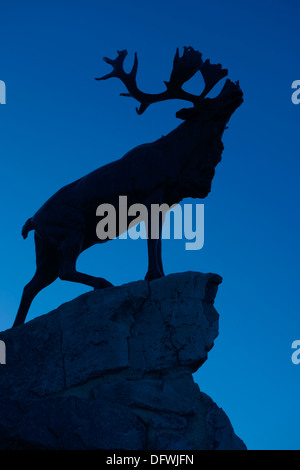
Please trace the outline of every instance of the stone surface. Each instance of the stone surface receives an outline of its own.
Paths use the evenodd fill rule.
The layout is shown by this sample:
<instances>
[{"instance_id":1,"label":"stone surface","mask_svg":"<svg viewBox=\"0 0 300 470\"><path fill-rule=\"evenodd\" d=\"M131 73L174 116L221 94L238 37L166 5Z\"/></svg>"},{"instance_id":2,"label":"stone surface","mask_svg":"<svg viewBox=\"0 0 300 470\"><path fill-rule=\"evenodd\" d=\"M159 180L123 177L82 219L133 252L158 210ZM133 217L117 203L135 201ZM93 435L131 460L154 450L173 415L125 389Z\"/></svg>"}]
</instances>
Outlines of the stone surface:
<instances>
[{"instance_id":1,"label":"stone surface","mask_svg":"<svg viewBox=\"0 0 300 470\"><path fill-rule=\"evenodd\" d=\"M213 303L221 279L218 275L188 272L170 275L150 283L142 281L85 294L51 312L14 329L0 333L0 339L6 343L6 365L1 365L0 384L0 449L124 449L133 450L150 449L163 450L244 449L244 444L234 433L227 415L194 383L192 374L204 363L218 333L218 314L214 308Z\"/></svg>"}]
</instances>

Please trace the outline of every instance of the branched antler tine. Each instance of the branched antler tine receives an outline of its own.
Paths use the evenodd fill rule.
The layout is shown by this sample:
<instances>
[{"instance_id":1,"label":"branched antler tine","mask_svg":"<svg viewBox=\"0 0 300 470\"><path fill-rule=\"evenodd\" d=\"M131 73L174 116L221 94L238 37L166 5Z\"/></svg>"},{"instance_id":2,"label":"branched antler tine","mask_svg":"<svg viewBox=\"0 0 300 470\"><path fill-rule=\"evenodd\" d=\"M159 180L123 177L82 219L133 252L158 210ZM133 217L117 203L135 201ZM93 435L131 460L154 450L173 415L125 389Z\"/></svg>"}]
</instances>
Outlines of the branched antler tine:
<instances>
[{"instance_id":1,"label":"branched antler tine","mask_svg":"<svg viewBox=\"0 0 300 470\"><path fill-rule=\"evenodd\" d=\"M111 73L104 75L105 76L95 78L95 80L99 81L102 80L106 80L110 78L115 77L115 75L112 71Z\"/></svg>"},{"instance_id":2,"label":"branched antler tine","mask_svg":"<svg viewBox=\"0 0 300 470\"><path fill-rule=\"evenodd\" d=\"M137 73L138 63L137 53L135 51L135 54L134 63L131 71L127 74L127 79L125 83L124 79L122 80L126 87L128 88L127 86L129 83L129 81L136 86L136 77ZM131 97L135 97L129 92L125 93L120 93L120 96Z\"/></svg>"},{"instance_id":3,"label":"branched antler tine","mask_svg":"<svg viewBox=\"0 0 300 470\"><path fill-rule=\"evenodd\" d=\"M127 51L125 50L123 51L118 51L118 55L116 59L110 59L104 56L104 61L111 65L113 68L112 72L100 78L96 78L96 80L105 80L114 77L119 78L126 87L128 92L119 94L122 96L134 98L141 103L140 107L136 109L138 114L142 114L149 105L153 102L157 101L157 96L161 96L161 94L157 95L153 95L144 93L138 89L136 82L136 77L137 73L138 63L137 52L135 55L133 66L129 73L124 72L123 64L124 60L127 55Z\"/></svg>"},{"instance_id":4,"label":"branched antler tine","mask_svg":"<svg viewBox=\"0 0 300 470\"><path fill-rule=\"evenodd\" d=\"M119 78L122 80L123 75L125 75L125 73L123 67L124 60L127 55L127 50L123 50L121 51L117 51L118 55L116 59L111 59L107 57L103 57L103 60L114 68L113 69L109 74L103 75L105 76L98 78L94 78L97 80L106 80L106 79L114 77Z\"/></svg>"},{"instance_id":5,"label":"branched antler tine","mask_svg":"<svg viewBox=\"0 0 300 470\"><path fill-rule=\"evenodd\" d=\"M139 115L143 114L146 109L147 109L149 105L150 107L151 102L147 103L143 102L143 104L142 102L139 108L136 107L136 111L138 115Z\"/></svg>"},{"instance_id":6,"label":"branched antler tine","mask_svg":"<svg viewBox=\"0 0 300 470\"><path fill-rule=\"evenodd\" d=\"M178 62L180 57L179 54L179 49L177 46L175 54L173 61L173 71L176 66Z\"/></svg>"},{"instance_id":7,"label":"branched antler tine","mask_svg":"<svg viewBox=\"0 0 300 470\"><path fill-rule=\"evenodd\" d=\"M114 61L115 60L110 59L107 57L103 57L103 61L104 61L109 64L112 65L113 65Z\"/></svg>"},{"instance_id":8,"label":"branched antler tine","mask_svg":"<svg viewBox=\"0 0 300 470\"><path fill-rule=\"evenodd\" d=\"M184 51L182 57L179 56L179 49L177 48L174 58L173 63L173 67L169 82L165 82L168 89L171 88L175 89L180 90L184 83L190 79L201 67L203 63L202 58L202 54L191 47L184 47Z\"/></svg>"},{"instance_id":9,"label":"branched antler tine","mask_svg":"<svg viewBox=\"0 0 300 470\"><path fill-rule=\"evenodd\" d=\"M128 92L119 94L122 96L133 97L142 103L144 94L138 90L136 83L136 77L138 65L137 53L135 53L134 63L131 71L128 73L125 72L123 66L124 60L127 55L127 50L117 51L118 55L116 59L110 59L106 57L103 58L104 61L112 66L113 68L112 72L101 77L95 80L105 80L112 77L119 78L126 87Z\"/></svg>"},{"instance_id":10,"label":"branched antler tine","mask_svg":"<svg viewBox=\"0 0 300 470\"><path fill-rule=\"evenodd\" d=\"M203 91L200 96L200 98L204 98L213 88L218 82L228 74L228 70L227 69L223 69L221 64L211 64L208 58L203 64L200 70L204 80L205 86L204 90Z\"/></svg>"},{"instance_id":11,"label":"branched antler tine","mask_svg":"<svg viewBox=\"0 0 300 470\"><path fill-rule=\"evenodd\" d=\"M129 73L130 77L131 77L135 80L136 79L138 64L137 52L135 52L134 62L131 72Z\"/></svg>"},{"instance_id":12,"label":"branched antler tine","mask_svg":"<svg viewBox=\"0 0 300 470\"><path fill-rule=\"evenodd\" d=\"M153 103L173 99L180 99L192 102L196 107L220 79L227 75L227 70L223 70L221 64L215 65L211 64L207 59L203 64L202 54L191 47L184 47L183 55L180 57L178 47L174 56L172 73L169 81L164 82L167 89L160 93L153 94L149 93L145 93L138 89L136 82L136 78L138 65L137 52L135 55L133 67L129 73L125 72L123 66L124 59L127 55L127 50L119 51L116 59L110 59L105 56L104 61L111 65L113 69L111 73L107 74L100 78L96 78L96 80L104 80L114 77L119 78L126 87L128 91L125 93L121 93L121 96L132 97L141 103L139 108L137 108L137 113L141 114ZM194 95L182 89L183 84L195 75L200 70L204 78L205 88L201 95Z\"/></svg>"}]
</instances>

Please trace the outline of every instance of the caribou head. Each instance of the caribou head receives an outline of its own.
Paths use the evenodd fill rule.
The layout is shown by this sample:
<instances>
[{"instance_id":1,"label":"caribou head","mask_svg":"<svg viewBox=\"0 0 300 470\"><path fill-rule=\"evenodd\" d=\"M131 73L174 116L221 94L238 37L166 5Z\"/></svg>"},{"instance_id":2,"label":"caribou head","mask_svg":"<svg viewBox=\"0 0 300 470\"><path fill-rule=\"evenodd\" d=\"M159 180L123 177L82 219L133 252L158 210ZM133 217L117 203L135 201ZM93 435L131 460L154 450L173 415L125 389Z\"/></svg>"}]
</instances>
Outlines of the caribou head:
<instances>
[{"instance_id":1,"label":"caribou head","mask_svg":"<svg viewBox=\"0 0 300 470\"><path fill-rule=\"evenodd\" d=\"M120 95L134 98L141 104L136 110L140 116L151 104L172 99L180 99L192 103L192 107L181 109L175 115L184 121L179 127L166 136L174 151L165 152L165 158L171 154L172 162L170 168L179 161L180 180L178 177L176 184L176 193L178 197L206 197L211 189L211 184L215 171L215 166L220 162L222 152L224 148L222 141L223 133L232 114L243 103L243 94L238 82L233 82L227 79L219 95L213 98L208 97L209 93L221 79L227 76L228 70L222 68L221 64L213 64L208 60L202 61L202 54L191 47L185 47L181 57L177 48L173 63L173 67L169 81L165 81L166 90L160 93L152 94L140 91L137 85L136 80L138 61L136 52L132 69L129 73L125 72L123 64L127 54L126 50L119 51L116 59L103 58L111 66L113 71L95 80L106 80L114 77L120 79L129 91ZM183 85L199 71L202 75L204 82L204 89L198 96L183 90Z\"/></svg>"}]
</instances>

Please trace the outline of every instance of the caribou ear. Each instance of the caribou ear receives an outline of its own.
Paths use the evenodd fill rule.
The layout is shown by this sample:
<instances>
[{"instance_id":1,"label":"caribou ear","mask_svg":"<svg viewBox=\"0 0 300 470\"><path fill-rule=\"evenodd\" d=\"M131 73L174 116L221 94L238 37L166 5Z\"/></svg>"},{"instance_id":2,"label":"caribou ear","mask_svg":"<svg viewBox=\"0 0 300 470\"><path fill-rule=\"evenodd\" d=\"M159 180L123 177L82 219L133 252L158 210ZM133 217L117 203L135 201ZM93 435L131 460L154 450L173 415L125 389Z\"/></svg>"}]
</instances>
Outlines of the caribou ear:
<instances>
[{"instance_id":1,"label":"caribou ear","mask_svg":"<svg viewBox=\"0 0 300 470\"><path fill-rule=\"evenodd\" d=\"M190 120L198 116L199 114L199 109L193 107L191 108L184 108L176 112L176 117L183 120Z\"/></svg>"}]
</instances>

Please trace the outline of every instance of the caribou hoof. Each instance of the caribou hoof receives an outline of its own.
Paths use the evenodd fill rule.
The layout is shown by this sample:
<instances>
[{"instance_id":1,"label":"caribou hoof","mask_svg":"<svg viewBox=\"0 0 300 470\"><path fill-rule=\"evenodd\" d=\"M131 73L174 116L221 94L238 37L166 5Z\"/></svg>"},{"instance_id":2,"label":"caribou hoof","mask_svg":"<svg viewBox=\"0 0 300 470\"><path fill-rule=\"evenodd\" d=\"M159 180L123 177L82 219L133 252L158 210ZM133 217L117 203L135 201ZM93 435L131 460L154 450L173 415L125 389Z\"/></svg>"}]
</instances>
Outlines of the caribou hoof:
<instances>
[{"instance_id":1,"label":"caribou hoof","mask_svg":"<svg viewBox=\"0 0 300 470\"><path fill-rule=\"evenodd\" d=\"M106 280L107 279L102 278L98 278L97 283L94 287L94 291L95 290L103 289L109 287L113 287L113 284Z\"/></svg>"},{"instance_id":2,"label":"caribou hoof","mask_svg":"<svg viewBox=\"0 0 300 470\"><path fill-rule=\"evenodd\" d=\"M160 271L148 271L145 277L145 280L149 282L153 280L158 279L164 276Z\"/></svg>"}]
</instances>

